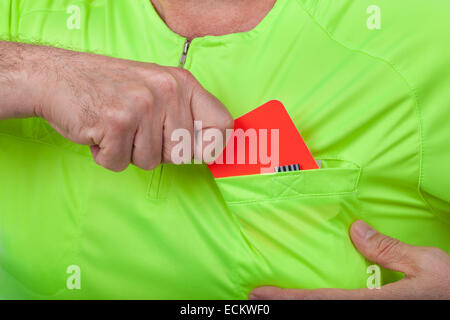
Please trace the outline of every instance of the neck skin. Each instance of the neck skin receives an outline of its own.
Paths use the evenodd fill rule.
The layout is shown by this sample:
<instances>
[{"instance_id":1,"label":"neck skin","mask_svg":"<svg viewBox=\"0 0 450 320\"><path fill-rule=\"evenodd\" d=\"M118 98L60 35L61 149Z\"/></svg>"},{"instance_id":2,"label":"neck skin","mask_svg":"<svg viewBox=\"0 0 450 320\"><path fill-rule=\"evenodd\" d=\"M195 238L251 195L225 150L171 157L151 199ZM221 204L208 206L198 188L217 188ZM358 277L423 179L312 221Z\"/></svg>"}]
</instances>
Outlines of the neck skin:
<instances>
[{"instance_id":1,"label":"neck skin","mask_svg":"<svg viewBox=\"0 0 450 320\"><path fill-rule=\"evenodd\" d=\"M270 11L277 0L151 0L157 12L169 28L174 32L190 40L194 38L209 35L217 36L226 34L250 31L258 25Z\"/></svg>"}]
</instances>

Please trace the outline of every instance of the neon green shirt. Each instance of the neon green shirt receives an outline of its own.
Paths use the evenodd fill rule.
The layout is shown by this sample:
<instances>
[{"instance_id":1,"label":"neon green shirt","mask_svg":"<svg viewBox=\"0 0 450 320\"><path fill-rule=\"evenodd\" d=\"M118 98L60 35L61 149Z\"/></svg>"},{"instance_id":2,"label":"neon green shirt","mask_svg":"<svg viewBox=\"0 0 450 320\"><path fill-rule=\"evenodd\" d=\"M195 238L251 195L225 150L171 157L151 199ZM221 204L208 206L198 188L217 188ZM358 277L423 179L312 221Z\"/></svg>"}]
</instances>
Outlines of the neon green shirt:
<instances>
[{"instance_id":1,"label":"neon green shirt","mask_svg":"<svg viewBox=\"0 0 450 320\"><path fill-rule=\"evenodd\" d=\"M449 1L378 0L381 25L377 25L370 10L373 0L278 0L274 8L258 26L249 32L196 39L191 44L185 67L237 117L272 99L283 102L315 158L323 160L323 169L297 172L215 179L204 165L164 165L150 172L131 166L123 173L114 173L97 166L92 159L88 147L76 145L60 136L42 119L5 120L0 122L0 298L168 298L245 299L252 288L263 285L297 288L357 288L366 287L368 262L352 246L348 232L350 224L357 219L364 219L382 232L414 245L435 246L450 251L450 89ZM148 0L0 0L0 34L4 40L38 43L170 66L178 66L185 40L168 29ZM81 289L66 286L74 266L80 267ZM398 280L402 274L382 270L382 283ZM70 5L80 7L80 29L76 27L74 12Z\"/></svg>"}]
</instances>

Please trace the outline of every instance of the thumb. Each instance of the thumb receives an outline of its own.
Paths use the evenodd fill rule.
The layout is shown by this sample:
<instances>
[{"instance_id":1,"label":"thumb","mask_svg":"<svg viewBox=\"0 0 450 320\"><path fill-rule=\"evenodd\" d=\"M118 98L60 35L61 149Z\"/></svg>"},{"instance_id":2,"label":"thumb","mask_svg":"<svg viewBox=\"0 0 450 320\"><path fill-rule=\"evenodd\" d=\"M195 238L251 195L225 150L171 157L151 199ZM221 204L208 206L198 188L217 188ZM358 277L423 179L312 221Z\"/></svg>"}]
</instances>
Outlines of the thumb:
<instances>
[{"instance_id":1,"label":"thumb","mask_svg":"<svg viewBox=\"0 0 450 320\"><path fill-rule=\"evenodd\" d=\"M354 222L351 228L350 233L352 241L361 254L367 258L367 259L388 269L403 272L406 276L411 275L417 272L416 263L420 253L419 248L402 242L398 240L380 233L364 222L359 220Z\"/></svg>"},{"instance_id":2,"label":"thumb","mask_svg":"<svg viewBox=\"0 0 450 320\"><path fill-rule=\"evenodd\" d=\"M214 96L206 90L195 80L192 87L191 106L193 120L200 125L200 130L195 132L196 138L195 153L197 156L199 152L203 156L202 159L208 163L213 162L221 153L227 142L226 130L234 128L234 120L226 107Z\"/></svg>"}]
</instances>

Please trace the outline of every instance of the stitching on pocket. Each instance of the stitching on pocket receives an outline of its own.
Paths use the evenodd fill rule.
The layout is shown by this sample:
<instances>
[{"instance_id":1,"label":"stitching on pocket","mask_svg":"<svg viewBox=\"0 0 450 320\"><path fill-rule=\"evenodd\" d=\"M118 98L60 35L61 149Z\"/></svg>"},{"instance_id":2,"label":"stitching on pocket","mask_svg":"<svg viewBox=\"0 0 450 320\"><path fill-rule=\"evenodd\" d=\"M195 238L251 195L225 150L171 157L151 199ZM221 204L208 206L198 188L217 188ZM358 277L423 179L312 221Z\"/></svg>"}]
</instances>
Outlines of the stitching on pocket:
<instances>
[{"instance_id":1,"label":"stitching on pocket","mask_svg":"<svg viewBox=\"0 0 450 320\"><path fill-rule=\"evenodd\" d=\"M332 173L339 169L349 169L349 179L353 180L353 184L346 190L334 191L326 192L327 190L315 192L307 192L303 193L295 190L295 186L302 181L306 171L294 172L287 175L261 177L261 181L269 181L263 179L268 179L279 186L273 189L282 188L278 193L274 192L260 198L243 198L238 196L235 201L232 196L230 201L227 196L228 191L223 189L232 187L232 183L230 184L231 179L221 180L228 183L221 186L220 180L217 180L218 186L221 191L225 201L228 206L245 205L245 204L260 203L283 201L283 200L290 199L310 197L320 197L339 196L357 193L362 170L360 165L352 161L336 158L321 158L321 160L336 161L340 161L342 166L322 168L324 169L309 170L308 175L313 175L309 178L314 178L314 175L318 174L325 181L324 176L325 172L320 170L329 170L330 178L334 177ZM246 179L239 176L235 183L239 183L239 179ZM286 179L293 180L287 184ZM253 182L257 183L258 179Z\"/></svg>"},{"instance_id":2,"label":"stitching on pocket","mask_svg":"<svg viewBox=\"0 0 450 320\"><path fill-rule=\"evenodd\" d=\"M278 179L274 177L273 176L271 180L275 183L278 184L283 187L284 187L284 189L278 196L282 197L284 195L289 191L293 191L294 193L298 195L303 195L297 191L293 188L298 182L303 180L302 177L302 175L296 175L294 176L298 178L294 180L293 181L291 185L281 182L287 177L292 178L292 176L287 176L279 177L282 179Z\"/></svg>"},{"instance_id":3,"label":"stitching on pocket","mask_svg":"<svg viewBox=\"0 0 450 320\"><path fill-rule=\"evenodd\" d=\"M283 201L288 199L307 198L312 197L316 198L323 197L338 196L354 194L358 192L359 191L355 190L354 191L335 193L325 193L305 194L301 194L294 196L285 197L272 199L256 199L246 200L230 201L226 201L227 205L230 206L247 205L245 204L259 203L276 202Z\"/></svg>"}]
</instances>

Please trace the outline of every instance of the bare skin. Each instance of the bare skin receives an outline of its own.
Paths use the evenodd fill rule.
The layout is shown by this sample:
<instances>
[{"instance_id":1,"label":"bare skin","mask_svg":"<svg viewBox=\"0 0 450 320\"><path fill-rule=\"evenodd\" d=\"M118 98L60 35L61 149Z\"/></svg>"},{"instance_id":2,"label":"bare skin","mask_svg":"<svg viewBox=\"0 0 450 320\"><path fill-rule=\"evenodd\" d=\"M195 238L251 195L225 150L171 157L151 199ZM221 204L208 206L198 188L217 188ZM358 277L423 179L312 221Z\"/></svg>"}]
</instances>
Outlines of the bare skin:
<instances>
[{"instance_id":1,"label":"bare skin","mask_svg":"<svg viewBox=\"0 0 450 320\"><path fill-rule=\"evenodd\" d=\"M274 6L277 0L153 0L151 1L161 17L172 31L190 40L194 38L209 35L214 35L216 36L240 32L245 32L255 28Z\"/></svg>"},{"instance_id":2,"label":"bare skin","mask_svg":"<svg viewBox=\"0 0 450 320\"><path fill-rule=\"evenodd\" d=\"M118 171L124 170L131 163L144 169L153 169L162 162L169 162L172 146L169 137L174 128L183 128L193 132L193 120L201 120L205 129L214 128L222 131L233 126L232 118L223 104L205 90L188 71L151 64L123 60L83 53L78 53L52 48L4 42L0 42L0 119L29 117L34 116L45 118L60 134L77 143L90 145L95 161L107 169ZM251 294L251 299L403 299L450 299L450 259L448 254L440 249L410 246L376 232L358 221L351 229L351 237L357 249L371 261L406 274L405 279L376 290L361 289L348 291L335 289L304 290L267 287L256 289ZM173 31L189 39L206 35L220 35L251 30L264 18L277 0L151 0L161 17Z\"/></svg>"},{"instance_id":3,"label":"bare skin","mask_svg":"<svg viewBox=\"0 0 450 320\"><path fill-rule=\"evenodd\" d=\"M332 289L318 289L314 290L298 289L284 289L273 287L263 287L253 290L248 297L253 300L282 300L286 299L293 300L321 300L362 299L366 300L385 299L389 300L404 299L435 299L450 300L450 255L438 248L412 246L380 233L362 221L355 221L350 231L351 238L355 246L368 260L388 269L404 273L405 277L400 281L383 286L378 289L371 289L365 288L352 290Z\"/></svg>"},{"instance_id":4,"label":"bare skin","mask_svg":"<svg viewBox=\"0 0 450 320\"><path fill-rule=\"evenodd\" d=\"M316 290L299 290L293 289L285 290L273 287L266 287L255 289L250 295L250 299L450 299L450 256L442 250L435 248L416 247L402 243L397 240L378 233L371 229L363 222L359 221L352 226L351 233L352 240L359 251L370 260L383 266L407 274L404 279L396 283L387 285L378 290L361 289L355 290L322 289ZM276 1L271 0L152 0L153 4L164 21L173 31L189 39L206 35L220 35L251 30L266 16ZM369 232L370 236L362 235L362 230Z\"/></svg>"},{"instance_id":5,"label":"bare skin","mask_svg":"<svg viewBox=\"0 0 450 320\"><path fill-rule=\"evenodd\" d=\"M233 127L233 121L225 106L209 93L205 91L192 75L186 70L111 58L44 47L4 42L0 42L0 119L35 116L44 118L63 136L79 144L90 145L94 159L99 165L114 171L123 171L130 163L147 170L154 168L163 162L170 162L171 151L174 145L170 138L174 129L187 129L193 138L193 121L200 120L205 131L211 129L225 130ZM162 17L174 31L190 39L204 35L216 35L250 30L258 24L272 7L276 0L208 0L196 1L177 0L173 1L154 1L155 6Z\"/></svg>"},{"instance_id":6,"label":"bare skin","mask_svg":"<svg viewBox=\"0 0 450 320\"><path fill-rule=\"evenodd\" d=\"M194 121L202 121L203 130L218 129L223 132L233 126L233 119L223 104L204 89L188 71L177 68L164 67L154 64L130 61L45 47L0 42L0 102L0 119L36 116L46 119L60 134L78 144L90 145L94 159L99 165L114 171L123 171L131 163L148 171L163 162L171 162L171 150L177 144L170 139L174 129L187 129L194 136Z\"/></svg>"}]
</instances>

